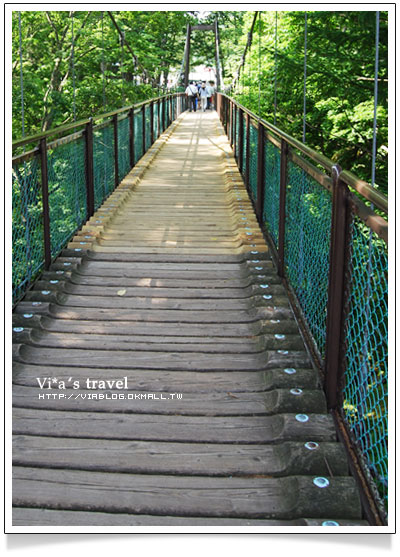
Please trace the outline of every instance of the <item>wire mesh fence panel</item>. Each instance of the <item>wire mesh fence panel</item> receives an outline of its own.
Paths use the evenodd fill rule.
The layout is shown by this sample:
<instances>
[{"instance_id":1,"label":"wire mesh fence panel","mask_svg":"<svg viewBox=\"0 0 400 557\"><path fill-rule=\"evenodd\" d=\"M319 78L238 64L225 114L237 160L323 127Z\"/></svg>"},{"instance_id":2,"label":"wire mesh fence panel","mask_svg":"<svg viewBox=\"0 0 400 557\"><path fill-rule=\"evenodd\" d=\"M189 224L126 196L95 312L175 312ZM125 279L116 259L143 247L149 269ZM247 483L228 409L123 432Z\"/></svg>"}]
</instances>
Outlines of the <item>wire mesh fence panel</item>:
<instances>
[{"instance_id":1,"label":"wire mesh fence panel","mask_svg":"<svg viewBox=\"0 0 400 557\"><path fill-rule=\"evenodd\" d=\"M235 129L234 146L234 150L235 158L238 158L239 154L239 150L238 146L239 140L239 112L240 111L236 110L235 123Z\"/></svg>"},{"instance_id":2,"label":"wire mesh fence panel","mask_svg":"<svg viewBox=\"0 0 400 557\"><path fill-rule=\"evenodd\" d=\"M43 210L39 159L36 157L29 161L14 164L12 171L12 303L15 304L22 296L30 284L36 277L44 265L44 250L42 209Z\"/></svg>"},{"instance_id":3,"label":"wire mesh fence panel","mask_svg":"<svg viewBox=\"0 0 400 557\"><path fill-rule=\"evenodd\" d=\"M247 139L246 141L247 135L247 126L246 117L245 119L242 115L243 121L243 145L242 152L243 150L242 167L242 174L244 177L246 173L247 155Z\"/></svg>"},{"instance_id":4,"label":"wire mesh fence panel","mask_svg":"<svg viewBox=\"0 0 400 557\"><path fill-rule=\"evenodd\" d=\"M113 124L109 124L101 129L94 131L93 138L93 154L94 176L94 204L96 210L113 190L115 186L114 146Z\"/></svg>"},{"instance_id":5,"label":"wire mesh fence panel","mask_svg":"<svg viewBox=\"0 0 400 557\"><path fill-rule=\"evenodd\" d=\"M366 463L381 498L387 505L388 487L387 452L388 414L387 398L388 394L387 383L388 330L387 322L388 308L387 296L388 292L388 257L386 244L361 221L355 214L350 233L350 261L348 297L348 309L345 327L345 358L344 367L345 371L343 389L343 412L356 444Z\"/></svg>"},{"instance_id":6,"label":"wire mesh fence panel","mask_svg":"<svg viewBox=\"0 0 400 557\"><path fill-rule=\"evenodd\" d=\"M290 283L296 294L312 335L323 359L325 353L326 333L326 320L329 266L331 216L332 202L330 192L324 189L310 176L306 172L291 161L288 161L288 171L286 209L285 244L285 261L286 273Z\"/></svg>"},{"instance_id":7,"label":"wire mesh fence panel","mask_svg":"<svg viewBox=\"0 0 400 557\"><path fill-rule=\"evenodd\" d=\"M171 98L168 98L167 103L167 125L169 126L171 123Z\"/></svg>"},{"instance_id":8,"label":"wire mesh fence panel","mask_svg":"<svg viewBox=\"0 0 400 557\"><path fill-rule=\"evenodd\" d=\"M130 156L129 149L130 145L129 130L129 118L126 117L118 122L118 180L119 182L127 175L130 170Z\"/></svg>"},{"instance_id":9,"label":"wire mesh fence panel","mask_svg":"<svg viewBox=\"0 0 400 557\"><path fill-rule=\"evenodd\" d=\"M151 125L150 106L146 104L145 111L145 152L148 150L151 144Z\"/></svg>"},{"instance_id":10,"label":"wire mesh fence panel","mask_svg":"<svg viewBox=\"0 0 400 557\"><path fill-rule=\"evenodd\" d=\"M85 140L81 137L68 144L58 146L53 149L48 149L47 156L50 228L51 250L51 255L54 256L58 254L73 235L86 219L87 214L86 197L85 152Z\"/></svg>"},{"instance_id":11,"label":"wire mesh fence panel","mask_svg":"<svg viewBox=\"0 0 400 557\"><path fill-rule=\"evenodd\" d=\"M278 245L279 227L279 214L280 192L280 149L267 139L264 148L264 171L265 175L264 184L264 198L263 217L266 227L275 246L276 249Z\"/></svg>"},{"instance_id":12,"label":"wire mesh fence panel","mask_svg":"<svg viewBox=\"0 0 400 557\"><path fill-rule=\"evenodd\" d=\"M135 164L136 164L138 160L142 157L143 153L143 132L142 134L143 126L143 116L142 111L140 111L134 114L134 142Z\"/></svg>"},{"instance_id":13,"label":"wire mesh fence panel","mask_svg":"<svg viewBox=\"0 0 400 557\"><path fill-rule=\"evenodd\" d=\"M164 110L164 100L161 100L159 105L160 123L160 135L164 130L163 116Z\"/></svg>"},{"instance_id":14,"label":"wire mesh fence panel","mask_svg":"<svg viewBox=\"0 0 400 557\"><path fill-rule=\"evenodd\" d=\"M250 132L249 155L249 188L250 192L253 202L257 202L257 171L258 149L258 132L256 127L250 124Z\"/></svg>"},{"instance_id":15,"label":"wire mesh fence panel","mask_svg":"<svg viewBox=\"0 0 400 557\"><path fill-rule=\"evenodd\" d=\"M154 103L153 108L153 136L155 141L157 139L159 134L158 125L158 114L157 107L158 107L157 103Z\"/></svg>"}]
</instances>

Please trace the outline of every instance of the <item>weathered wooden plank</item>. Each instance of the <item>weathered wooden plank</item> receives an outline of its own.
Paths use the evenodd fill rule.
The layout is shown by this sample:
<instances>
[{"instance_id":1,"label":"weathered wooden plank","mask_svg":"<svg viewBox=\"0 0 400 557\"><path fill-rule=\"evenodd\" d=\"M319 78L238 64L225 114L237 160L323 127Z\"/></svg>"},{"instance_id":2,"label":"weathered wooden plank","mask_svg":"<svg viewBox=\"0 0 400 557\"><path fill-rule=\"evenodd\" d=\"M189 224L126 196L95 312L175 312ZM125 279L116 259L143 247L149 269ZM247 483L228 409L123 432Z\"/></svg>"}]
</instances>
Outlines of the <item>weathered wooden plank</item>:
<instances>
[{"instance_id":1,"label":"weathered wooden plank","mask_svg":"<svg viewBox=\"0 0 400 557\"><path fill-rule=\"evenodd\" d=\"M309 414L306 422L297 421L295 414L267 416L214 417L208 416L178 416L143 414L124 414L97 412L80 412L52 411L36 409L14 408L13 413L13 430L15 434L83 438L158 441L170 442L241 443L253 444L280 443L287 441L336 441L336 432L331 416L324 414Z\"/></svg>"},{"instance_id":2,"label":"weathered wooden plank","mask_svg":"<svg viewBox=\"0 0 400 557\"><path fill-rule=\"evenodd\" d=\"M196 280L192 279L179 278L149 277L150 276L134 277L114 274L110 273L101 277L95 274L89 272L84 274L76 273L71 277L71 284L99 286L102 279L104 286L130 287L145 288L149 293L152 289L165 288L172 292L176 289L196 292L209 291L211 298L214 294L217 298L220 289L224 292L241 290L243 293L243 297L247 297L247 289L253 289L253 283L256 287L256 277L249 275L243 279L238 278L232 279L200 279ZM280 284L276 278L267 275L269 284Z\"/></svg>"},{"instance_id":3,"label":"weathered wooden plank","mask_svg":"<svg viewBox=\"0 0 400 557\"><path fill-rule=\"evenodd\" d=\"M296 390L294 395L290 389L277 389L263 393L259 392L213 393L150 393L146 391L138 391L118 390L110 388L102 390L94 388L96 378L91 374L83 383L79 389L67 389L63 390L14 385L12 390L14 407L87 412L146 413L176 415L232 416L245 415L251 416L258 415L270 415L282 413L321 413L326 412L326 403L325 398L321 390ZM129 385L129 377L127 376L125 384Z\"/></svg>"},{"instance_id":4,"label":"weathered wooden plank","mask_svg":"<svg viewBox=\"0 0 400 557\"><path fill-rule=\"evenodd\" d=\"M129 371L128 379L128 386L130 390L161 392L172 392L191 393L202 392L227 393L263 391L282 388L289 389L294 388L311 389L320 388L319 378L312 369L295 369L295 373L287 374L284 369L273 369L263 372L191 372L154 370L150 373L146 370L139 370ZM13 382L18 385L38 386L37 378L51 378L55 376L61 381L65 381L68 385L68 380L71 376L81 384L94 374L98 380L117 380L127 375L127 370L118 369L97 369L81 367L76 367L40 365L33 365L14 362L13 367ZM295 368L291 367L290 371Z\"/></svg>"},{"instance_id":5,"label":"weathered wooden plank","mask_svg":"<svg viewBox=\"0 0 400 557\"><path fill-rule=\"evenodd\" d=\"M46 330L57 332L66 332L110 334L128 334L146 336L156 336L160 335L165 338L179 334L180 338L189 337L205 337L209 335L214 338L228 338L232 341L253 336L262 333L263 322L246 323L242 324L238 323L233 324L225 323L222 328L219 324L186 323L183 328L178 322L175 327L172 323L154 322L114 321L80 319L76 318L66 319L58 319L37 313L41 324ZM38 309L42 306L33 306L29 304L22 303L20 313L16 313L20 320L18 323L26 325L26 319L24 322L22 314L29 311L34 314L34 309ZM178 326L179 331L175 330Z\"/></svg>"},{"instance_id":6,"label":"weathered wooden plank","mask_svg":"<svg viewBox=\"0 0 400 557\"><path fill-rule=\"evenodd\" d=\"M270 258L268 251L259 252L256 248L249 251L244 251L240 254L230 254L226 255L220 254L205 254L201 255L176 253L168 254L164 253L160 254L151 254L147 253L141 254L108 254L100 252L87 252L86 257L87 261L95 260L96 261L108 261L142 262L153 263L155 269L156 267L155 263L163 262L168 263L210 263L227 264L231 263L249 265L252 260L260 260L263 266L269 269L270 275L276 277L277 280L282 281L277 275L275 268Z\"/></svg>"},{"instance_id":7,"label":"weathered wooden plank","mask_svg":"<svg viewBox=\"0 0 400 557\"><path fill-rule=\"evenodd\" d=\"M107 281L103 279L103 285L91 284L87 282L84 284L80 283L66 282L64 286L64 291L70 294L92 296L115 296L123 288L127 290L124 296L128 295L132 297L147 297L150 299L160 298L187 299L187 298L200 300L229 299L248 299L256 292L256 288L251 287L239 288L187 288L168 288L156 286L151 286L152 279L148 279L149 286L132 286L132 279L122 278Z\"/></svg>"},{"instance_id":8,"label":"weathered wooden plank","mask_svg":"<svg viewBox=\"0 0 400 557\"><path fill-rule=\"evenodd\" d=\"M272 309L264 308L252 309L244 311L226 310L222 310L217 312L211 311L203 311L199 312L180 310L132 310L118 309L118 311L108 308L94 308L59 306L51 303L50 310L52 316L61 319L83 319L88 320L93 319L97 320L140 321L151 323L157 322L168 323L194 324L207 323L211 324L220 323L221 325L226 323L235 324L253 323L263 319L279 318L279 316L288 315L287 312Z\"/></svg>"},{"instance_id":9,"label":"weathered wooden plank","mask_svg":"<svg viewBox=\"0 0 400 557\"><path fill-rule=\"evenodd\" d=\"M314 519L278 520L253 519L217 518L139 515L118 513L111 513L76 511L60 511L47 509L25 508L14 508L12 521L14 526L183 526L181 527L196 526L202 527L209 526L225 528L227 526L242 526L265 527L284 526L288 527L297 526L321 526L327 518ZM335 520L341 526L368 526L368 522L360 520L354 521L330 516L330 520Z\"/></svg>"},{"instance_id":10,"label":"weathered wooden plank","mask_svg":"<svg viewBox=\"0 0 400 557\"><path fill-rule=\"evenodd\" d=\"M118 295L118 289L114 289L113 293L106 296L69 294L66 298L65 303L70 307L86 307L124 309L165 310L180 310L200 312L209 311L213 308L217 311L232 310L243 311L250 307L256 307L252 299L201 299L199 300L194 298L188 299L153 297L138 297L131 294L127 286L123 295Z\"/></svg>"},{"instance_id":11,"label":"weathered wooden plank","mask_svg":"<svg viewBox=\"0 0 400 557\"><path fill-rule=\"evenodd\" d=\"M267 445L179 443L159 443L155 442L81 439L16 435L13 440L13 463L18 466L32 466L44 468L55 468L102 471L137 474L145 473L160 474L221 476L232 476L266 475L276 477L291 475L346 476L348 472L346 457L343 447L337 443L322 443L314 450L308 450L304 443L289 442L279 445Z\"/></svg>"},{"instance_id":12,"label":"weathered wooden plank","mask_svg":"<svg viewBox=\"0 0 400 557\"><path fill-rule=\"evenodd\" d=\"M171 335L167 338L160 338L155 336L147 337L132 336L128 334L98 334L94 332L89 334L82 333L76 334L64 332L62 333L48 332L40 328L34 328L29 331L29 335L23 336L23 342L38 347L47 348L97 350L110 350L148 352L196 352L200 354L249 354L262 353L283 347L292 350L300 350L304 347L303 342L299 334L284 334L284 339L276 338L276 334L269 334L239 339L216 338L215 340L211 337L183 337ZM21 334L15 334L16 339L21 339Z\"/></svg>"},{"instance_id":13,"label":"weathered wooden plank","mask_svg":"<svg viewBox=\"0 0 400 557\"><path fill-rule=\"evenodd\" d=\"M64 365L66 360L71 367L78 366L83 366L101 368L142 369L149 369L209 371L217 371L221 370L232 371L248 370L253 371L262 370L268 368L269 352L240 354L226 354L222 357L218 354L194 352L162 352L119 350L93 350L62 348L51 348L21 345L18 355L18 360L26 363L41 364L45 361L51 365Z\"/></svg>"},{"instance_id":14,"label":"weathered wooden plank","mask_svg":"<svg viewBox=\"0 0 400 557\"><path fill-rule=\"evenodd\" d=\"M314 517L330 514L352 519L361 519L361 510L355 485L351 478L341 477L331 479L328 487L322 490L314 486L312 477L292 476L281 478L224 478L175 476L138 475L85 471L14 467L13 494L13 505L64 509L89 510L125 513L175 515L191 515L220 517L293 519L305 516Z\"/></svg>"}]
</instances>

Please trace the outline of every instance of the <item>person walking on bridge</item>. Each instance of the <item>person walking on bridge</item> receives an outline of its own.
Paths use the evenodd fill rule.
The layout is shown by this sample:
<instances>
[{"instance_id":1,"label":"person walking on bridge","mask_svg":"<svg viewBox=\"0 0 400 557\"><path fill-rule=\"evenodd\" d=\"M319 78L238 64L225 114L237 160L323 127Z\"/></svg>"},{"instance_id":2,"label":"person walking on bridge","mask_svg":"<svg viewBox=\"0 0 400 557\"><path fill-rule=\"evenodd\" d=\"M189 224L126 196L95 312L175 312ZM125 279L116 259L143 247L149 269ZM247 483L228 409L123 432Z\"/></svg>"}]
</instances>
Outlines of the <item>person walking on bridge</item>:
<instances>
[{"instance_id":1,"label":"person walking on bridge","mask_svg":"<svg viewBox=\"0 0 400 557\"><path fill-rule=\"evenodd\" d=\"M207 89L205 81L204 83L203 81L199 92L200 98L200 105L203 112L206 110L207 106L208 89Z\"/></svg>"},{"instance_id":2,"label":"person walking on bridge","mask_svg":"<svg viewBox=\"0 0 400 557\"><path fill-rule=\"evenodd\" d=\"M185 92L189 102L189 112L196 111L196 102L198 93L197 88L193 81L192 80L186 89Z\"/></svg>"}]
</instances>

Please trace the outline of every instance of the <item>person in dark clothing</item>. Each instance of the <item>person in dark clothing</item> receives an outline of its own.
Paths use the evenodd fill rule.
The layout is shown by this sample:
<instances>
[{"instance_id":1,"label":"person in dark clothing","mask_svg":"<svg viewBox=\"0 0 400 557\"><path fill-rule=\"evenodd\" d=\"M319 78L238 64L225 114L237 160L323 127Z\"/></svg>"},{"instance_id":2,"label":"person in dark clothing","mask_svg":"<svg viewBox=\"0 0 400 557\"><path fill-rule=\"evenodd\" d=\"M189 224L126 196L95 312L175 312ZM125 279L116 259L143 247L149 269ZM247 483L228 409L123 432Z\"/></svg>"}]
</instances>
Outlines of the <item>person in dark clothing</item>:
<instances>
[{"instance_id":1,"label":"person in dark clothing","mask_svg":"<svg viewBox=\"0 0 400 557\"><path fill-rule=\"evenodd\" d=\"M189 102L189 112L196 111L196 104L198 93L198 91L196 85L195 85L192 80L188 86L185 91L186 96Z\"/></svg>"}]
</instances>

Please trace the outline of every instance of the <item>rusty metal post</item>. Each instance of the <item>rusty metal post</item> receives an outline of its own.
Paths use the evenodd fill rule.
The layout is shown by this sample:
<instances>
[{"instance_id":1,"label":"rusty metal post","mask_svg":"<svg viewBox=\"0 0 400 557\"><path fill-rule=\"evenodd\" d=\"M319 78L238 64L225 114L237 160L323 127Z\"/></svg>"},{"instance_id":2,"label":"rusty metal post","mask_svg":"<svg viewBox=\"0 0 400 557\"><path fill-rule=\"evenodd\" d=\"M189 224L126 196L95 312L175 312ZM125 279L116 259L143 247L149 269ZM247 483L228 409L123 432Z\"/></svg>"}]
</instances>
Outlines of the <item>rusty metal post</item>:
<instances>
[{"instance_id":1,"label":"rusty metal post","mask_svg":"<svg viewBox=\"0 0 400 557\"><path fill-rule=\"evenodd\" d=\"M191 25L187 24L186 42L185 46L184 57L184 84L185 90L187 87L189 82L190 64L190 51L191 29Z\"/></svg>"},{"instance_id":2,"label":"rusty metal post","mask_svg":"<svg viewBox=\"0 0 400 557\"><path fill-rule=\"evenodd\" d=\"M45 269L48 270L51 263L51 239L49 205L48 180L47 155L47 141L45 137L40 140L41 175L42 196L43 212L43 229L44 247Z\"/></svg>"},{"instance_id":3,"label":"rusty metal post","mask_svg":"<svg viewBox=\"0 0 400 557\"><path fill-rule=\"evenodd\" d=\"M146 150L146 130L145 111L145 105L142 105L141 112L142 110L142 156L145 154Z\"/></svg>"},{"instance_id":4,"label":"rusty metal post","mask_svg":"<svg viewBox=\"0 0 400 557\"><path fill-rule=\"evenodd\" d=\"M238 149L238 164L240 172L242 173L243 167L243 111L240 107L239 110L239 118Z\"/></svg>"},{"instance_id":5,"label":"rusty metal post","mask_svg":"<svg viewBox=\"0 0 400 557\"><path fill-rule=\"evenodd\" d=\"M94 173L93 150L93 122L91 118L85 128L85 161L86 183L87 212L87 220L94 214Z\"/></svg>"},{"instance_id":6,"label":"rusty metal post","mask_svg":"<svg viewBox=\"0 0 400 557\"><path fill-rule=\"evenodd\" d=\"M237 107L235 103L233 106L233 129L232 146L234 151L234 155L236 160L238 159L237 154L236 136L237 118Z\"/></svg>"},{"instance_id":7,"label":"rusty metal post","mask_svg":"<svg viewBox=\"0 0 400 557\"><path fill-rule=\"evenodd\" d=\"M278 275L282 278L284 275L284 258L285 236L286 205L286 196L287 174L287 165L288 145L286 141L282 138L281 143L280 179L280 196L279 219L278 255Z\"/></svg>"},{"instance_id":8,"label":"rusty metal post","mask_svg":"<svg viewBox=\"0 0 400 557\"><path fill-rule=\"evenodd\" d=\"M157 137L159 137L161 134L161 122L160 109L161 103L160 99L158 99L157 104L157 115L158 129L158 133Z\"/></svg>"},{"instance_id":9,"label":"rusty metal post","mask_svg":"<svg viewBox=\"0 0 400 557\"><path fill-rule=\"evenodd\" d=\"M151 101L149 106L150 116L150 144L151 146L154 142L154 105L153 101Z\"/></svg>"},{"instance_id":10,"label":"rusty metal post","mask_svg":"<svg viewBox=\"0 0 400 557\"><path fill-rule=\"evenodd\" d=\"M230 142L231 148L233 145L233 131L234 121L233 117L234 113L234 108L233 103L234 102L230 101Z\"/></svg>"},{"instance_id":11,"label":"rusty metal post","mask_svg":"<svg viewBox=\"0 0 400 557\"><path fill-rule=\"evenodd\" d=\"M257 155L258 153L257 162L257 193L256 212L258 220L261 226L263 225L264 192L265 192L264 182L265 178L265 151L264 147L265 143L265 133L264 128L260 121L258 123L258 148Z\"/></svg>"},{"instance_id":12,"label":"rusty metal post","mask_svg":"<svg viewBox=\"0 0 400 557\"><path fill-rule=\"evenodd\" d=\"M135 145L134 136L135 133L134 128L134 108L132 107L129 112L129 146L130 162L130 166L132 169L135 164L135 156L134 149Z\"/></svg>"},{"instance_id":13,"label":"rusty metal post","mask_svg":"<svg viewBox=\"0 0 400 557\"><path fill-rule=\"evenodd\" d=\"M327 311L327 322L325 364L325 374L324 389L327 397L328 409L336 409L338 402L338 388L343 371L342 358L342 346L344 323L345 278L348 220L348 207L347 203L348 193L348 187L340 178L341 169L338 164L332 167L332 183L333 187L330 260Z\"/></svg>"},{"instance_id":14,"label":"rusty metal post","mask_svg":"<svg viewBox=\"0 0 400 557\"><path fill-rule=\"evenodd\" d=\"M115 181L114 179L115 188L118 186L119 182L119 171L118 150L118 116L116 113L113 117L114 139L114 163Z\"/></svg>"},{"instance_id":15,"label":"rusty metal post","mask_svg":"<svg viewBox=\"0 0 400 557\"><path fill-rule=\"evenodd\" d=\"M246 139L245 137L246 145L246 167L244 180L246 186L248 190L250 186L249 181L250 170L249 168L250 156L250 116L247 112L246 115Z\"/></svg>"}]
</instances>

